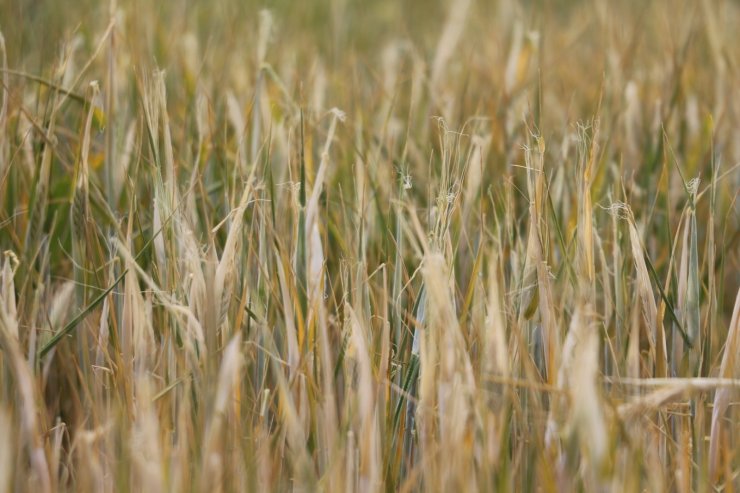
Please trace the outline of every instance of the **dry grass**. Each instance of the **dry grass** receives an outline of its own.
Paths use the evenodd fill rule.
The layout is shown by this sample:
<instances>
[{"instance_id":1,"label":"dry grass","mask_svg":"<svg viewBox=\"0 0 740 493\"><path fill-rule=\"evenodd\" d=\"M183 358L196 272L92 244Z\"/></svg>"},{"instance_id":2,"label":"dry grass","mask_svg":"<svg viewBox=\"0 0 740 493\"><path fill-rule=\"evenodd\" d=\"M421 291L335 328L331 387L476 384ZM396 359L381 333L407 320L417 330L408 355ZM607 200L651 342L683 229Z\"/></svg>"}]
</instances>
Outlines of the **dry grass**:
<instances>
[{"instance_id":1,"label":"dry grass","mask_svg":"<svg viewBox=\"0 0 740 493\"><path fill-rule=\"evenodd\" d=\"M271 2L269 12L250 2L40 1L0 1L0 483L0 492L21 491L733 491L740 487L740 133L740 7L733 1L387 1Z\"/></svg>"}]
</instances>

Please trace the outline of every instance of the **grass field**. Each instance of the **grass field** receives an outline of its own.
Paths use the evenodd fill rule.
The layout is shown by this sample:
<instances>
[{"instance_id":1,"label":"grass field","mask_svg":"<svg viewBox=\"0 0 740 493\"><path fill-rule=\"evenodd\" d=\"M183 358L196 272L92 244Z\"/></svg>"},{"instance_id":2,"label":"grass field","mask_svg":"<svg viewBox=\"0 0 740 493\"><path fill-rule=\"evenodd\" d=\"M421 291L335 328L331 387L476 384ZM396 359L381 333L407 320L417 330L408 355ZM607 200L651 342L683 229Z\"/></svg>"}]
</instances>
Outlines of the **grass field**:
<instances>
[{"instance_id":1,"label":"grass field","mask_svg":"<svg viewBox=\"0 0 740 493\"><path fill-rule=\"evenodd\" d=\"M740 483L740 3L730 0L581 1L383 0L288 1L0 0L0 493L70 491L418 491L441 492L494 491L738 491Z\"/></svg>"}]
</instances>

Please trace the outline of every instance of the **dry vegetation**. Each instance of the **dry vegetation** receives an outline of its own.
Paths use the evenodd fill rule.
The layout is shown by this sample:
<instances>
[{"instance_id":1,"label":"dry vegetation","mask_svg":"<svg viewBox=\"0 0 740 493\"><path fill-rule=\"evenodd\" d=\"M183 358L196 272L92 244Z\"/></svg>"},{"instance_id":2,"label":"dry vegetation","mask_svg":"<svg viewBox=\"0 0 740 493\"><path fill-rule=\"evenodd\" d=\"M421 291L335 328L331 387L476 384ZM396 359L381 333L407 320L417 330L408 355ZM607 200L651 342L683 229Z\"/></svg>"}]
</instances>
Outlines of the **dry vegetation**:
<instances>
[{"instance_id":1,"label":"dry vegetation","mask_svg":"<svg viewBox=\"0 0 740 493\"><path fill-rule=\"evenodd\" d=\"M249 2L0 0L0 360L0 492L119 491L729 491L740 487L740 83L740 4L731 0L621 1L299 1Z\"/></svg>"}]
</instances>

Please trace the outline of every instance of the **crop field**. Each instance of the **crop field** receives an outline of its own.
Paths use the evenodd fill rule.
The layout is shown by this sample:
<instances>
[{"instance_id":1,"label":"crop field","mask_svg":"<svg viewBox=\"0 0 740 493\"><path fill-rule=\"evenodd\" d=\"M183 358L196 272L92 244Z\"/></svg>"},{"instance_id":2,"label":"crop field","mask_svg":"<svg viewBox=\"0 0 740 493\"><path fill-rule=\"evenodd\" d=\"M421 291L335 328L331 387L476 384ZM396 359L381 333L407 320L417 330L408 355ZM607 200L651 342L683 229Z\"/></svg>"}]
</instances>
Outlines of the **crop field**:
<instances>
[{"instance_id":1,"label":"crop field","mask_svg":"<svg viewBox=\"0 0 740 493\"><path fill-rule=\"evenodd\" d=\"M264 0L0 0L0 492L401 492L739 491L740 481L740 3L733 0Z\"/></svg>"}]
</instances>

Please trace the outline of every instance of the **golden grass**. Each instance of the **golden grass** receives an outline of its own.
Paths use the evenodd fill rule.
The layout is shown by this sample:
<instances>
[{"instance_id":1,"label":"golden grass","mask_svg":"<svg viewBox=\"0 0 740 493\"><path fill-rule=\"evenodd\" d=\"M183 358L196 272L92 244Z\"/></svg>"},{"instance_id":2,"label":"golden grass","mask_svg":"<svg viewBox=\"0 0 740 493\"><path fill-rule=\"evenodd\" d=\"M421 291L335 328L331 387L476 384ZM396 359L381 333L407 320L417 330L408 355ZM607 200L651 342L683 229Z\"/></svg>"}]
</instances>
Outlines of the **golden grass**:
<instances>
[{"instance_id":1,"label":"golden grass","mask_svg":"<svg viewBox=\"0 0 740 493\"><path fill-rule=\"evenodd\" d=\"M740 7L733 0L626 2L545 0L272 2L268 11L251 1L177 2L44 2L0 1L0 491L733 491L740 487L740 206L740 49Z\"/></svg>"}]
</instances>

